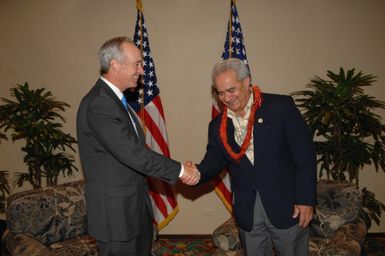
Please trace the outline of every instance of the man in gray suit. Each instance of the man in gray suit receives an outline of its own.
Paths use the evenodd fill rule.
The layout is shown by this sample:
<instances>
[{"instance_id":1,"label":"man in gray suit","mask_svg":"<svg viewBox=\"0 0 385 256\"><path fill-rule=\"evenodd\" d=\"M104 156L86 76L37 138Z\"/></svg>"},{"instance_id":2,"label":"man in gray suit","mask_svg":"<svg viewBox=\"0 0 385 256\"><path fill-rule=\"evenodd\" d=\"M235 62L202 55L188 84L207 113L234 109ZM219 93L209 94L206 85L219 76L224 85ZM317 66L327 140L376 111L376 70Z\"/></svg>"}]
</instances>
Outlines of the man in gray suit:
<instances>
[{"instance_id":1,"label":"man in gray suit","mask_svg":"<svg viewBox=\"0 0 385 256\"><path fill-rule=\"evenodd\" d=\"M146 176L156 177L166 182L173 184L180 178L186 184L193 185L197 183L200 177L199 172L161 155L146 147L144 134L132 109L128 106L123 93L126 89L135 88L139 77L143 74L142 58L140 50L133 44L132 40L126 37L119 37L106 41L99 50L100 70L101 76L94 86L82 100L79 107L77 118L77 132L80 155L86 181L86 199L89 234L96 239L102 255L146 256L151 255L151 251L153 231L152 222L152 208L149 200Z\"/></svg>"}]
</instances>

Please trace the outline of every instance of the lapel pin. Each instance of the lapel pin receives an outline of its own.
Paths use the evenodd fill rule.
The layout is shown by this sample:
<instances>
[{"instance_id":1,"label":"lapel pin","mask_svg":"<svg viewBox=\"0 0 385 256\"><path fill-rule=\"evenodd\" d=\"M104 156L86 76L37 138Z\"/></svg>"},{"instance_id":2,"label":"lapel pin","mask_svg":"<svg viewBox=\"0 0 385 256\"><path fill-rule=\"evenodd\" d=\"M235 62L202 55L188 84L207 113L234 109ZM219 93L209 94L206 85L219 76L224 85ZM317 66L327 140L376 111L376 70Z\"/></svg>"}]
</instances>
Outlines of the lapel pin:
<instances>
[{"instance_id":1,"label":"lapel pin","mask_svg":"<svg viewBox=\"0 0 385 256\"><path fill-rule=\"evenodd\" d=\"M263 119L261 118L259 118L258 120L258 124L259 122L260 124L263 123Z\"/></svg>"}]
</instances>

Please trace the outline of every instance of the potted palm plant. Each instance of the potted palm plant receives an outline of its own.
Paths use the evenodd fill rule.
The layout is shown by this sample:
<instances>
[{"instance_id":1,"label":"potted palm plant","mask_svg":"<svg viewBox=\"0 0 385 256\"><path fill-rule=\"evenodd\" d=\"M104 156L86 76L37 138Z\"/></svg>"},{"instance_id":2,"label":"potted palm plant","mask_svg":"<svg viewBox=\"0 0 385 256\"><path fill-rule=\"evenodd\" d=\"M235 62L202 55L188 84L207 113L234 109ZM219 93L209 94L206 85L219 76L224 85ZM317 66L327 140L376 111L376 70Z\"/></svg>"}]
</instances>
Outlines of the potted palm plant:
<instances>
[{"instance_id":1,"label":"potted palm plant","mask_svg":"<svg viewBox=\"0 0 385 256\"><path fill-rule=\"evenodd\" d=\"M74 157L68 151L76 152L72 145L77 142L71 135L61 131L62 126L62 122L66 122L58 111L64 111L68 104L57 100L53 97L51 92L47 91L43 88L34 90L29 88L28 82L10 89L13 100L2 98L4 104L0 105L0 130L11 133L12 141L24 139L26 143L21 149L24 154L24 161L28 170L16 174L14 185L22 186L25 181L29 182L34 188L39 188L43 186L42 182L45 178L46 186L51 186L56 185L60 174L67 175L72 175L77 168L74 164Z\"/></svg>"},{"instance_id":2,"label":"potted palm plant","mask_svg":"<svg viewBox=\"0 0 385 256\"><path fill-rule=\"evenodd\" d=\"M325 176L329 179L340 180L346 180L359 186L360 172L365 166L370 165L378 172L380 170L385 171L385 126L382 122L381 117L375 112L385 109L385 102L377 99L364 93L364 87L371 86L376 81L376 77L372 75L366 75L353 69L346 71L341 67L338 74L327 70L327 79L315 76L307 86L308 89L293 93L298 107L303 111L303 115L309 126L314 139L319 167L319 177ZM385 210L385 205L376 199L374 193L363 187L363 205L361 216L370 228L372 219L379 225L381 213Z\"/></svg>"},{"instance_id":3,"label":"potted palm plant","mask_svg":"<svg viewBox=\"0 0 385 256\"><path fill-rule=\"evenodd\" d=\"M9 195L10 189L8 179L8 172L4 170L0 170L0 213L4 213L6 203L5 203L7 195ZM7 139L5 135L6 134L4 134L0 132L0 145L2 139Z\"/></svg>"},{"instance_id":4,"label":"potted palm plant","mask_svg":"<svg viewBox=\"0 0 385 256\"><path fill-rule=\"evenodd\" d=\"M5 211L6 203L6 199L10 192L10 189L8 179L8 172L4 170L0 170L0 212L2 215ZM6 222L5 220L1 218L0 221L0 236L1 238L3 233L6 228ZM0 145L2 139L6 139L8 138L4 134L0 132ZM1 256L2 247L2 243L0 240L0 254Z\"/></svg>"}]
</instances>

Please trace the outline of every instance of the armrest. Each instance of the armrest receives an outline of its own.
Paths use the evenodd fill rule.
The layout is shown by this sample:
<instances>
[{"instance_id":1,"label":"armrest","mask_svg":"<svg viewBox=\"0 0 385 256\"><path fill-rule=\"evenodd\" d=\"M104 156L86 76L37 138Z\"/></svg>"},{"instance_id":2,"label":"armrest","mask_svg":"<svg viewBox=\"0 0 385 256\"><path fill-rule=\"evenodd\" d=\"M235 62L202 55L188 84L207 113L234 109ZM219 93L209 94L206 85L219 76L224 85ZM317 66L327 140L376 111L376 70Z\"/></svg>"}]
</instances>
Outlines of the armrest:
<instances>
[{"instance_id":1,"label":"armrest","mask_svg":"<svg viewBox=\"0 0 385 256\"><path fill-rule=\"evenodd\" d=\"M334 234L329 240L328 242L323 244L319 251L319 255L337 255L356 256L360 256L363 246L367 231L366 225L362 219L358 219L357 221L344 224L339 227Z\"/></svg>"},{"instance_id":2,"label":"armrest","mask_svg":"<svg viewBox=\"0 0 385 256\"><path fill-rule=\"evenodd\" d=\"M9 255L13 255L17 256L22 255L49 255L50 250L40 242L34 238L26 234L18 234L11 232L7 230L3 236L3 244L5 251L9 253Z\"/></svg>"},{"instance_id":3,"label":"armrest","mask_svg":"<svg viewBox=\"0 0 385 256\"><path fill-rule=\"evenodd\" d=\"M241 244L239 238L239 233L237 227L233 218L231 218L225 222L215 229L212 236L214 245L222 250L229 251L237 251L242 249Z\"/></svg>"}]
</instances>

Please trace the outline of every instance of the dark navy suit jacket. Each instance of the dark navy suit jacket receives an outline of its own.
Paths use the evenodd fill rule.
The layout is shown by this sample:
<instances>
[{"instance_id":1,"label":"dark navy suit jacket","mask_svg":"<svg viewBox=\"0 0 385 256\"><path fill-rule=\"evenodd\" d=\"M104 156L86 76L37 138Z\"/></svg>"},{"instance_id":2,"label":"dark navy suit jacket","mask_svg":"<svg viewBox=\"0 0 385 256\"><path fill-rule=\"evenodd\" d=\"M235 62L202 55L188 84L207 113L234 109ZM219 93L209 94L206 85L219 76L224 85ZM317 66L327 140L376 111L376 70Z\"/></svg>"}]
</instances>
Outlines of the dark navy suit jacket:
<instances>
[{"instance_id":1,"label":"dark navy suit jacket","mask_svg":"<svg viewBox=\"0 0 385 256\"><path fill-rule=\"evenodd\" d=\"M259 193L266 212L272 224L278 228L288 228L299 222L292 218L294 204L307 205L316 205L316 159L314 147L309 130L302 116L296 107L292 98L288 96L271 94L262 94L263 101L261 106L256 112L253 136L254 136L254 165L248 160L247 156L243 156L239 162L234 161L226 151L219 137L220 115L209 123L209 139L206 152L203 161L197 166L201 173L201 184L217 176L226 166L231 178L231 186L233 194L233 213L239 227L247 231L252 230L254 205L257 191ZM232 120L228 118L228 128L227 132L230 146L238 153L240 149L234 138L234 128Z\"/></svg>"}]
</instances>

